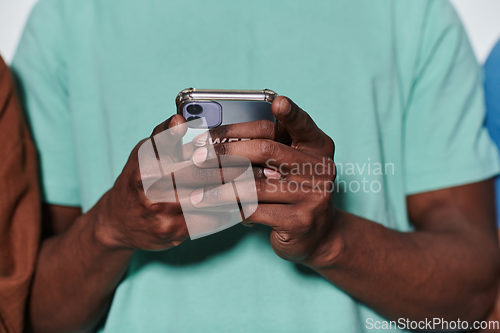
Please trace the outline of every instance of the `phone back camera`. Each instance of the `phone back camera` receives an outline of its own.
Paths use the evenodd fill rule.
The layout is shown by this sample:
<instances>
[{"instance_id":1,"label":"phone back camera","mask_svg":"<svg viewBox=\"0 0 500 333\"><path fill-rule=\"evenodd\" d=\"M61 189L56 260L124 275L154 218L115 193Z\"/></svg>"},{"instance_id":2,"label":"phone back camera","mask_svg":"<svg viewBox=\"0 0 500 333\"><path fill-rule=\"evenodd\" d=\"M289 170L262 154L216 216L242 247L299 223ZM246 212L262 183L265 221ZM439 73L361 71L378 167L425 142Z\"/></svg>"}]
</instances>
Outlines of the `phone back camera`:
<instances>
[{"instance_id":1,"label":"phone back camera","mask_svg":"<svg viewBox=\"0 0 500 333\"><path fill-rule=\"evenodd\" d=\"M191 127L202 127L203 125L203 119L201 117L197 116L192 116L187 118L187 121L190 122L189 125Z\"/></svg>"},{"instance_id":2,"label":"phone back camera","mask_svg":"<svg viewBox=\"0 0 500 333\"><path fill-rule=\"evenodd\" d=\"M192 128L212 128L216 127L220 125L222 121L222 108L220 104L216 102L212 101L202 101L198 102L190 102L184 105L182 112L184 117L188 122L188 126Z\"/></svg>"},{"instance_id":3,"label":"phone back camera","mask_svg":"<svg viewBox=\"0 0 500 333\"><path fill-rule=\"evenodd\" d=\"M197 104L192 104L187 107L187 112L190 114L194 115L198 115L202 113L203 111L203 107L201 105Z\"/></svg>"}]
</instances>

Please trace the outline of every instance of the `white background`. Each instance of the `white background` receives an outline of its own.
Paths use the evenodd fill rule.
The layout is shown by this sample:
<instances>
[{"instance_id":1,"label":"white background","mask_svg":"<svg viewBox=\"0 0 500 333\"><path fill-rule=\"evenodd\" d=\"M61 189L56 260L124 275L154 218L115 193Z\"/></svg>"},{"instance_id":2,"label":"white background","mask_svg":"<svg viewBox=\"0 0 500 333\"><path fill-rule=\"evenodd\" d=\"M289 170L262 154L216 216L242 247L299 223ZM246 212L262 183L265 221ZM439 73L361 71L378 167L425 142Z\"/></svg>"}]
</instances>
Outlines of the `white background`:
<instances>
[{"instance_id":1,"label":"white background","mask_svg":"<svg viewBox=\"0 0 500 333\"><path fill-rule=\"evenodd\" d=\"M500 0L451 0L455 5L462 19L471 39L472 44L475 50L478 60L482 63L484 62L495 43L500 37ZM37 0L0 0L0 53L9 64L11 61L24 24L31 8Z\"/></svg>"}]
</instances>

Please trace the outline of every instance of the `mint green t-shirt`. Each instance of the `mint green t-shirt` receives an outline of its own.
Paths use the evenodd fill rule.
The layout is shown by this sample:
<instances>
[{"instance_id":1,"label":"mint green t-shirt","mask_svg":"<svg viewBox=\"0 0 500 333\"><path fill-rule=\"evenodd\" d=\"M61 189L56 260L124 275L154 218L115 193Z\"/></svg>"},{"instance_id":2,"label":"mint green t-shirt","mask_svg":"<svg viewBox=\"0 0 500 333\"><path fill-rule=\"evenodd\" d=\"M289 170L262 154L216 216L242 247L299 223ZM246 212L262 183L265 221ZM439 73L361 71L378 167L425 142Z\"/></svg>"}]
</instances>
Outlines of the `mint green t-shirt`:
<instances>
[{"instance_id":1,"label":"mint green t-shirt","mask_svg":"<svg viewBox=\"0 0 500 333\"><path fill-rule=\"evenodd\" d=\"M335 201L340 208L403 232L412 230L404 200L407 195L484 180L499 172L498 154L483 126L484 111L480 72L464 30L450 4L444 0L349 0L309 1L287 0L216 1L140 0L40 0L29 19L13 63L39 152L45 201L54 204L80 206L87 212L114 183L134 146L175 111L174 98L185 87L228 89L271 89L288 96L309 113L323 131L335 140L338 174ZM174 249L160 252L137 252L122 283L118 287L102 332L369 332L367 321L383 320L376 313L312 271L277 257L269 244L269 228L262 226L248 228L238 225L219 233L193 241L188 240Z\"/></svg>"}]
</instances>

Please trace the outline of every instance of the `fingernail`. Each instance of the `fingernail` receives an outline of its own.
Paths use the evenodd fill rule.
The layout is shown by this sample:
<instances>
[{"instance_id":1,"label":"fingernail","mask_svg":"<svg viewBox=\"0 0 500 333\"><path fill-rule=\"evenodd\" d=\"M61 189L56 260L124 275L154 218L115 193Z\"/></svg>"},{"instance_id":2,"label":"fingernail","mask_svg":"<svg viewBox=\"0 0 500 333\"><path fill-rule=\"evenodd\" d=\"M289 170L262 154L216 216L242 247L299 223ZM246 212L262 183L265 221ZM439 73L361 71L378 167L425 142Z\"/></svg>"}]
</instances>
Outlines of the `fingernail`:
<instances>
[{"instance_id":1,"label":"fingernail","mask_svg":"<svg viewBox=\"0 0 500 333\"><path fill-rule=\"evenodd\" d=\"M199 204L202 200L203 199L204 191L203 189L197 189L191 193L190 198L191 203L195 206Z\"/></svg>"},{"instance_id":2,"label":"fingernail","mask_svg":"<svg viewBox=\"0 0 500 333\"><path fill-rule=\"evenodd\" d=\"M176 117L173 117L170 122L169 125L169 129L172 134L177 135L179 134L179 128L178 119L177 121Z\"/></svg>"},{"instance_id":3,"label":"fingernail","mask_svg":"<svg viewBox=\"0 0 500 333\"><path fill-rule=\"evenodd\" d=\"M194 137L193 142L194 145L199 147L203 146L207 143L208 133L209 132L205 132L203 133L198 135Z\"/></svg>"},{"instance_id":4,"label":"fingernail","mask_svg":"<svg viewBox=\"0 0 500 333\"><path fill-rule=\"evenodd\" d=\"M173 118L169 125L169 131L170 131L172 135L177 136L183 135L184 129L186 125L184 124L186 123L181 123L177 118Z\"/></svg>"},{"instance_id":5,"label":"fingernail","mask_svg":"<svg viewBox=\"0 0 500 333\"><path fill-rule=\"evenodd\" d=\"M281 174L278 172L272 169L266 168L264 168L264 174L267 178L272 179L279 179L281 178Z\"/></svg>"},{"instance_id":6,"label":"fingernail","mask_svg":"<svg viewBox=\"0 0 500 333\"><path fill-rule=\"evenodd\" d=\"M200 165L206 160L208 152L207 148L203 147L198 149L193 153L192 159L194 164L198 166Z\"/></svg>"},{"instance_id":7,"label":"fingernail","mask_svg":"<svg viewBox=\"0 0 500 333\"><path fill-rule=\"evenodd\" d=\"M286 114L287 113L291 110L291 105L288 100L287 98L283 98L280 103L280 108L282 112L282 113Z\"/></svg>"}]
</instances>

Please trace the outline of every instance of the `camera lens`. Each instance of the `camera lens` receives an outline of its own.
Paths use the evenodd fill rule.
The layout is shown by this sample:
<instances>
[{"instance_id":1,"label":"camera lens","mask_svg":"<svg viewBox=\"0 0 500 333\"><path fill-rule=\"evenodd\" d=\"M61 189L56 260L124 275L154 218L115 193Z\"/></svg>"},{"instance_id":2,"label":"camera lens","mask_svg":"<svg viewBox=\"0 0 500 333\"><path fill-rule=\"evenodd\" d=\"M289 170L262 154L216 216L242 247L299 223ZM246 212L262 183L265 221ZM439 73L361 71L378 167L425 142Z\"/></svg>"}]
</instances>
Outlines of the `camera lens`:
<instances>
[{"instance_id":1,"label":"camera lens","mask_svg":"<svg viewBox=\"0 0 500 333\"><path fill-rule=\"evenodd\" d=\"M191 128L195 128L199 129L204 128L212 128L216 127L220 125L222 121L222 106L218 103L214 101L194 101L194 100L182 106L182 116L189 121L188 126Z\"/></svg>"},{"instance_id":2,"label":"camera lens","mask_svg":"<svg viewBox=\"0 0 500 333\"><path fill-rule=\"evenodd\" d=\"M203 119L201 117L197 116L192 116L187 119L188 123L189 121L189 126L192 127L199 127L203 125Z\"/></svg>"},{"instance_id":3,"label":"camera lens","mask_svg":"<svg viewBox=\"0 0 500 333\"><path fill-rule=\"evenodd\" d=\"M200 105L196 104L192 104L187 107L187 110L190 114L197 115L203 112L203 107Z\"/></svg>"}]
</instances>

